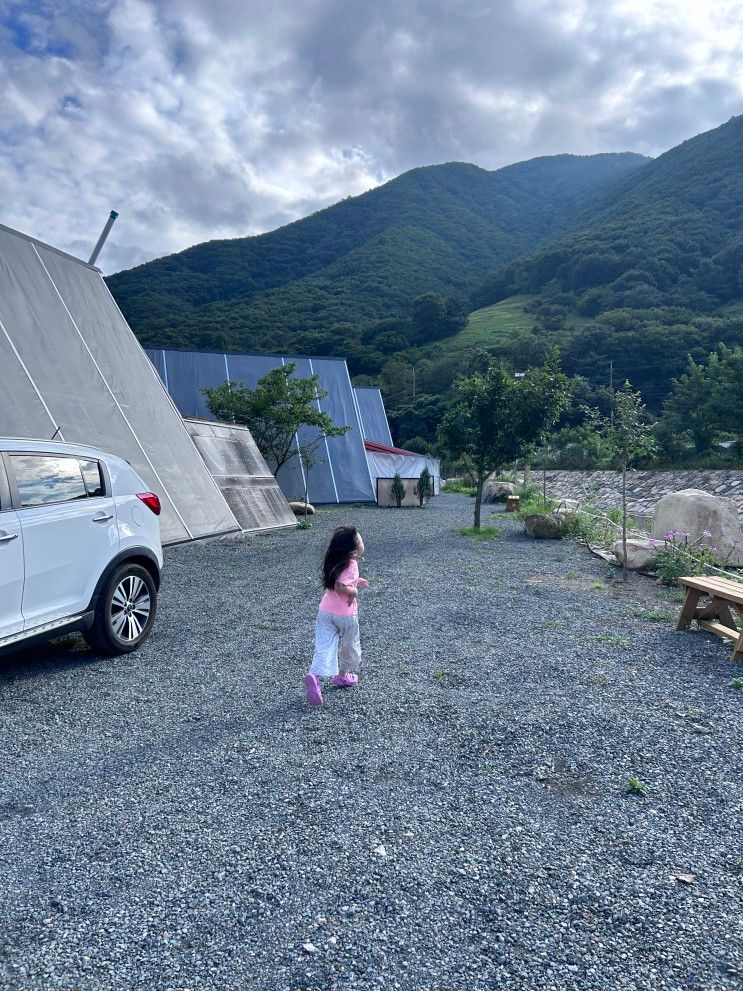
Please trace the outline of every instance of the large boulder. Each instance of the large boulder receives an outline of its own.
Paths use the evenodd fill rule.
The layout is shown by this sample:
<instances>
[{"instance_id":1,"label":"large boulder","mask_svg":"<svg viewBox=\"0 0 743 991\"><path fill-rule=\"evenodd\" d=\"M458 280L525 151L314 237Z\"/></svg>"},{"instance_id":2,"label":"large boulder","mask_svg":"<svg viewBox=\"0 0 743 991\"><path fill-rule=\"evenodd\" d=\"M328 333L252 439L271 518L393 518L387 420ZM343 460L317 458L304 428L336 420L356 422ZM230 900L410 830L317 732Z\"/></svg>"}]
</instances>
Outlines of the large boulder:
<instances>
[{"instance_id":1,"label":"large boulder","mask_svg":"<svg viewBox=\"0 0 743 991\"><path fill-rule=\"evenodd\" d=\"M533 514L525 517L523 521L526 532L531 537L538 539L561 539L563 536L563 522L558 516L551 514Z\"/></svg>"},{"instance_id":2,"label":"large boulder","mask_svg":"<svg viewBox=\"0 0 743 991\"><path fill-rule=\"evenodd\" d=\"M653 571L657 559L658 545L656 541L631 538L626 540L627 552L627 568L634 571ZM612 545L612 552L619 562L623 564L624 558L622 541L620 540Z\"/></svg>"},{"instance_id":3,"label":"large boulder","mask_svg":"<svg viewBox=\"0 0 743 991\"><path fill-rule=\"evenodd\" d=\"M484 503L490 503L505 502L508 497L516 494L516 485L505 481L495 480L485 484L483 491L483 495L482 499Z\"/></svg>"},{"instance_id":4,"label":"large boulder","mask_svg":"<svg viewBox=\"0 0 743 991\"><path fill-rule=\"evenodd\" d=\"M315 509L312 504L301 501L290 501L288 504L290 508L296 516L304 516L306 511L306 515L315 515Z\"/></svg>"},{"instance_id":5,"label":"large boulder","mask_svg":"<svg viewBox=\"0 0 743 991\"><path fill-rule=\"evenodd\" d=\"M731 499L715 495L696 489L687 489L665 496L655 506L650 538L663 541L670 532L682 535L688 534L689 542L701 541L704 545L716 548L720 557L728 560L729 565L737 567L743 566L743 538L736 503Z\"/></svg>"}]
</instances>

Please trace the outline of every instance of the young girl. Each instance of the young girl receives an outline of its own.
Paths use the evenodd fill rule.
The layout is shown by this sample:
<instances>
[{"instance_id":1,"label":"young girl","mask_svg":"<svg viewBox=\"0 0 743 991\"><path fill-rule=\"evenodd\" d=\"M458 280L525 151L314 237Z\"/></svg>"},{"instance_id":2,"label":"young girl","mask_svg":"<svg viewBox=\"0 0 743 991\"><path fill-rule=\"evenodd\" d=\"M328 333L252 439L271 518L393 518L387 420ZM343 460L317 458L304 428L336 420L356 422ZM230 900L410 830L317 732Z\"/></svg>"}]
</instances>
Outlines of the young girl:
<instances>
[{"instance_id":1,"label":"young girl","mask_svg":"<svg viewBox=\"0 0 743 991\"><path fill-rule=\"evenodd\" d=\"M356 527L344 526L335 530L324 558L323 569L323 583L325 590L317 615L314 658L309 672L305 677L305 687L308 704L315 706L323 705L319 677L329 677L336 687L353 687L357 684L361 658L357 597L359 588L368 588L370 583L359 576L358 560L364 553L364 543Z\"/></svg>"}]
</instances>

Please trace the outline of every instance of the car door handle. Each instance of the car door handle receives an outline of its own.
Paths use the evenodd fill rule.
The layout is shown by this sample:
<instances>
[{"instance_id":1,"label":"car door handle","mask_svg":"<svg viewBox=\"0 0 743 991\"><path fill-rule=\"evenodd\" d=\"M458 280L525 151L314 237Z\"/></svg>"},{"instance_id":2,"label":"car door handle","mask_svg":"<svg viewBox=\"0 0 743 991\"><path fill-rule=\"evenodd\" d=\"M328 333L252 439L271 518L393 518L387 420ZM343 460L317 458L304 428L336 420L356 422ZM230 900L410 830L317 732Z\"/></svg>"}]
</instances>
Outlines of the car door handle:
<instances>
[{"instance_id":1,"label":"car door handle","mask_svg":"<svg viewBox=\"0 0 743 991\"><path fill-rule=\"evenodd\" d=\"M0 533L0 543L10 542L11 541L18 538L19 535L16 533Z\"/></svg>"},{"instance_id":2,"label":"car door handle","mask_svg":"<svg viewBox=\"0 0 743 991\"><path fill-rule=\"evenodd\" d=\"M92 522L101 523L107 522L113 519L113 514L100 514L92 518Z\"/></svg>"}]
</instances>

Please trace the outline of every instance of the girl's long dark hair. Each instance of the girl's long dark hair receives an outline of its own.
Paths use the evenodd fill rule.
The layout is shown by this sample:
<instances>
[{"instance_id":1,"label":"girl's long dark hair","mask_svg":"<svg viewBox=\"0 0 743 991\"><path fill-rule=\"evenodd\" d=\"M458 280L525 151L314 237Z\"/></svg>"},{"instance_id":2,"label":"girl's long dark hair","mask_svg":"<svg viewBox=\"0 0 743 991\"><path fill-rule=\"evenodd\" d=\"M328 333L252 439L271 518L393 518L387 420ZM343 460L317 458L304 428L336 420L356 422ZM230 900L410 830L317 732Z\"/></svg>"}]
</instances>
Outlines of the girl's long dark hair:
<instances>
[{"instance_id":1,"label":"girl's long dark hair","mask_svg":"<svg viewBox=\"0 0 743 991\"><path fill-rule=\"evenodd\" d=\"M335 530L325 555L323 566L323 586L328 589L333 589L339 575L348 563L351 555L357 548L358 529L353 526L342 526Z\"/></svg>"}]
</instances>

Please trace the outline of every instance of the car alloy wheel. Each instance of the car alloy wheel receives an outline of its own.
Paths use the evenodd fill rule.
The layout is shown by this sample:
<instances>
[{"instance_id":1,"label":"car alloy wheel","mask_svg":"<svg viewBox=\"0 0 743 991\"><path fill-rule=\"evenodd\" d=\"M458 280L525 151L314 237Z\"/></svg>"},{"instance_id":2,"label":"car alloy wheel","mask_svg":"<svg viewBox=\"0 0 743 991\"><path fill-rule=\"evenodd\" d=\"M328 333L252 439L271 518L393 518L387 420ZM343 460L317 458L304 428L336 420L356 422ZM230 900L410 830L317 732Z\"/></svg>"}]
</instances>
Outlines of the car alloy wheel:
<instances>
[{"instance_id":1,"label":"car alloy wheel","mask_svg":"<svg viewBox=\"0 0 743 991\"><path fill-rule=\"evenodd\" d=\"M147 625L151 611L151 599L148 587L141 578L133 574L128 574L118 584L111 599L110 612L111 629L120 640L126 643L134 642L141 636Z\"/></svg>"}]
</instances>

